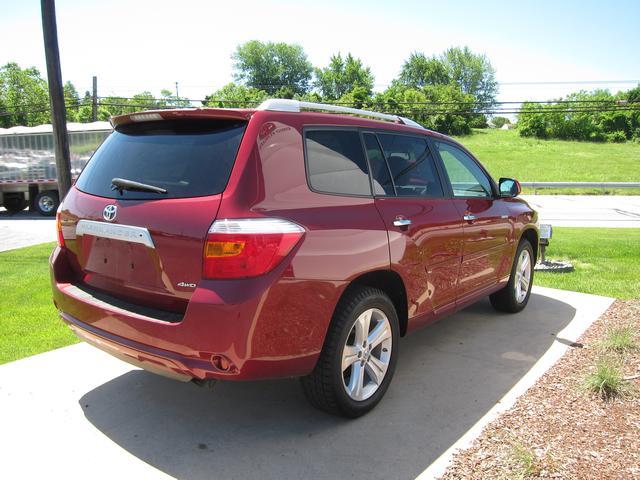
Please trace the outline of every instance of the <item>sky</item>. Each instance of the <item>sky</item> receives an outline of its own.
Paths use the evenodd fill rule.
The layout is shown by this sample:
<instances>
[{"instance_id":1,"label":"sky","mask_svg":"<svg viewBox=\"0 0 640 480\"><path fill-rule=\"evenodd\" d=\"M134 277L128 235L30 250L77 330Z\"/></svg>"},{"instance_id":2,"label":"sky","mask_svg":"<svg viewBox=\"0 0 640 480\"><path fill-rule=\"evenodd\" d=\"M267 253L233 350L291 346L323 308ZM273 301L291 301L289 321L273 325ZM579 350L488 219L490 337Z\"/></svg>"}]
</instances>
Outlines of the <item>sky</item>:
<instances>
[{"instance_id":1,"label":"sky","mask_svg":"<svg viewBox=\"0 0 640 480\"><path fill-rule=\"evenodd\" d=\"M247 0L228 2L196 0L169 1L165 0L56 0L63 81L72 81L81 94L90 89L92 76L98 76L98 94L128 96L147 89L157 96L162 88L174 90L177 81L180 96L198 99L232 81L232 54L237 45L252 39L301 44L314 66L327 66L331 54L350 52L370 67L375 76L375 90L382 91L399 73L402 65L411 52L419 51L428 55L437 54L450 47L468 45L474 53L485 53L495 68L500 87L498 99L503 101L546 100L582 89L608 88L612 91L631 89L640 82L640 0L615 1L569 0L506 1L354 0L289 1ZM14 60L23 67L34 66L46 75L41 25L40 2L36 0L0 0L0 66Z\"/></svg>"}]
</instances>

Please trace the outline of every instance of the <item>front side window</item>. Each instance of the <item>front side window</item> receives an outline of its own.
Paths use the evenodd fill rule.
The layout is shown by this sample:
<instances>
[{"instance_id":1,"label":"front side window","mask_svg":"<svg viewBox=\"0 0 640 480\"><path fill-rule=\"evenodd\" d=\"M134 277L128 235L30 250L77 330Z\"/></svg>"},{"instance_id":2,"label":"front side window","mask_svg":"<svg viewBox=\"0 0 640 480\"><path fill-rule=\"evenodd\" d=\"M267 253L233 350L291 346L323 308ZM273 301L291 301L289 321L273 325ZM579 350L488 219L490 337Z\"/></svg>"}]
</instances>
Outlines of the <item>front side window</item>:
<instances>
[{"instance_id":1,"label":"front side window","mask_svg":"<svg viewBox=\"0 0 640 480\"><path fill-rule=\"evenodd\" d=\"M471 197L490 198L493 196L492 192L491 181L474 160L462 150L452 145L441 142L435 142L436 147L441 157L447 174L452 187L454 197Z\"/></svg>"},{"instance_id":2,"label":"front side window","mask_svg":"<svg viewBox=\"0 0 640 480\"><path fill-rule=\"evenodd\" d=\"M353 195L371 195L371 188L367 164L362 147L359 133L354 130L333 130L323 129L306 131L305 139L307 163L307 171L310 187L315 191L326 193Z\"/></svg>"},{"instance_id":3,"label":"front side window","mask_svg":"<svg viewBox=\"0 0 640 480\"><path fill-rule=\"evenodd\" d=\"M425 140L421 138L403 135L389 134L378 134L381 145L391 173L397 196L410 196L443 197L443 191L435 167L433 157Z\"/></svg>"}]
</instances>

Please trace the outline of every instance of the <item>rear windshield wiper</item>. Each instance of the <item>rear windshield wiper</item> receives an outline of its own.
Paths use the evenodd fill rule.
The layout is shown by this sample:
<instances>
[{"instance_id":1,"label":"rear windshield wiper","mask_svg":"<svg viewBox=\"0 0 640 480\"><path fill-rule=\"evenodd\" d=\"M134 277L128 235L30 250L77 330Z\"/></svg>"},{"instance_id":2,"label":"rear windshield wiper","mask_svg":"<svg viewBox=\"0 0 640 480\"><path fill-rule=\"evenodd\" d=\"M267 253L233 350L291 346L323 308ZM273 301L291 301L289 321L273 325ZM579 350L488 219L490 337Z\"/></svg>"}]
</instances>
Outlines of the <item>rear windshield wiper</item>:
<instances>
[{"instance_id":1,"label":"rear windshield wiper","mask_svg":"<svg viewBox=\"0 0 640 480\"><path fill-rule=\"evenodd\" d=\"M113 178L111 182L111 190L117 190L122 196L123 190L134 191L139 191L152 192L154 193L165 194L169 192L166 189L152 185L142 183L131 180L119 178Z\"/></svg>"}]
</instances>

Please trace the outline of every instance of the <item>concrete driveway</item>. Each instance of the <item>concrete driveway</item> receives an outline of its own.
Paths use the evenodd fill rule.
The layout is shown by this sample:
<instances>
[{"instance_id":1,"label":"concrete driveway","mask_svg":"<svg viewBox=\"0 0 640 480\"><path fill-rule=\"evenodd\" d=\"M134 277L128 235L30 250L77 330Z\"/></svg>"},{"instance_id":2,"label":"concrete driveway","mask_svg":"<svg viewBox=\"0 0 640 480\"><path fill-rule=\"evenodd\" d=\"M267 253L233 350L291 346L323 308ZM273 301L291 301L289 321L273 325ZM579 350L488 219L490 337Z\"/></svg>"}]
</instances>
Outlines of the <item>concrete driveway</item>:
<instances>
[{"instance_id":1,"label":"concrete driveway","mask_svg":"<svg viewBox=\"0 0 640 480\"><path fill-rule=\"evenodd\" d=\"M486 300L402 340L397 373L384 401L368 415L352 421L331 417L308 406L295 379L246 383L220 383L211 391L162 378L133 368L83 343L0 366L1 478L47 476L73 478L162 478L167 476L186 479L381 478L411 479L418 475L478 421L521 379L553 344L570 343L560 332L570 324L582 331L609 306L611 299L537 287L526 310L518 315L496 314Z\"/></svg>"}]
</instances>

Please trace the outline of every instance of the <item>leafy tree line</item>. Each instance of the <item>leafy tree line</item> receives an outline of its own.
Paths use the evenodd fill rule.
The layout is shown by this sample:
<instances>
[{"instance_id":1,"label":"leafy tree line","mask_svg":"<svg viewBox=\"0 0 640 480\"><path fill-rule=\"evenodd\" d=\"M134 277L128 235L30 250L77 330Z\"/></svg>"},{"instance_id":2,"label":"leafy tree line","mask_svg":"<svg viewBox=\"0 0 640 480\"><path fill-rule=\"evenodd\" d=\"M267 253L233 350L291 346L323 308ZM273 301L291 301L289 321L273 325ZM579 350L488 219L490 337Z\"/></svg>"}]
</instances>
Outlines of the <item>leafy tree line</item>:
<instances>
[{"instance_id":1,"label":"leafy tree line","mask_svg":"<svg viewBox=\"0 0 640 480\"><path fill-rule=\"evenodd\" d=\"M428 57L421 53L413 53L405 62L398 78L384 91L374 93L374 77L371 68L350 53L333 55L326 67L314 67L301 46L283 43L263 42L253 40L238 46L232 57L234 69L233 82L207 96L203 102L204 106L235 107L253 107L269 97L293 98L318 102L333 102L361 108L369 108L410 117L433 129L452 134L469 133L471 126L483 126L486 118L470 106L482 101L489 105L494 102L497 89L493 67L485 56L475 54L467 47L450 49L439 56ZM0 126L33 125L49 122L47 83L35 68L22 69L14 62L0 68ZM167 90L163 90L159 99L147 91L136 94L132 98L110 97L100 99L97 116L99 120L138 109L189 106L189 102L176 98ZM90 92L81 96L71 83L67 82L64 87L68 121L86 122L91 120L92 109Z\"/></svg>"},{"instance_id":2,"label":"leafy tree line","mask_svg":"<svg viewBox=\"0 0 640 480\"><path fill-rule=\"evenodd\" d=\"M374 93L375 78L370 68L350 53L333 55L325 68L314 68L299 45L252 40L237 47L232 57L234 62L234 82L207 96L204 105L221 107L254 106L267 98L274 97L343 104L357 108L373 109L409 117L432 129L451 134L470 133L472 126L486 126L486 118L478 111L495 104L497 89L494 70L486 56L473 53L468 47L449 49L440 55L428 57L423 53L415 52L404 62L399 76L385 91Z\"/></svg>"},{"instance_id":3,"label":"leafy tree line","mask_svg":"<svg viewBox=\"0 0 640 480\"><path fill-rule=\"evenodd\" d=\"M22 69L17 63L10 62L0 68L0 127L7 128L17 125L32 126L50 123L50 108L47 82L35 67ZM177 98L170 90L162 90L160 98L156 98L148 91L139 93L130 98L113 96L101 98L98 105L97 120L107 120L112 116L143 109L156 108L182 107L190 106L189 101ZM65 82L64 87L64 95L67 108L67 122L90 122L92 118L92 104L91 93L87 92L81 97L72 82Z\"/></svg>"},{"instance_id":4,"label":"leafy tree line","mask_svg":"<svg viewBox=\"0 0 640 480\"><path fill-rule=\"evenodd\" d=\"M469 134L472 127L486 127L488 118L483 112L495 107L498 87L494 69L486 56L472 52L467 46L450 48L438 55L428 56L421 52L413 52L404 62L397 78L383 91L374 92L375 78L370 67L350 53L333 55L325 67L313 67L301 45L253 40L238 46L232 56L234 81L206 96L201 104L216 107L254 107L267 98L290 98L318 102L329 102L401 115L411 118L434 130L451 134ZM608 105L618 105L621 101L637 102L639 94L638 89L613 95L607 91L581 92L570 95L565 100L575 101L568 112L566 103L539 104L526 102L518 118L518 125L521 135L548 138L621 141L640 137L637 110L617 108L615 112L600 112L592 100L605 100ZM50 122L47 84L36 68L22 69L14 62L0 68L0 126L33 125ZM170 90L163 90L157 99L147 90L128 98L113 96L99 99L98 120L105 120L111 116L143 109L191 106L189 101L174 96ZM64 85L68 121L90 122L92 112L90 92L81 96L71 82ZM495 116L490 122L499 127L508 119Z\"/></svg>"},{"instance_id":5,"label":"leafy tree line","mask_svg":"<svg viewBox=\"0 0 640 480\"><path fill-rule=\"evenodd\" d=\"M640 141L640 85L634 89L613 94L606 90L598 90L591 92L582 91L574 93L550 103L525 102L518 116L518 128L521 136L545 139L552 138L571 140L623 142L627 140Z\"/></svg>"}]
</instances>

